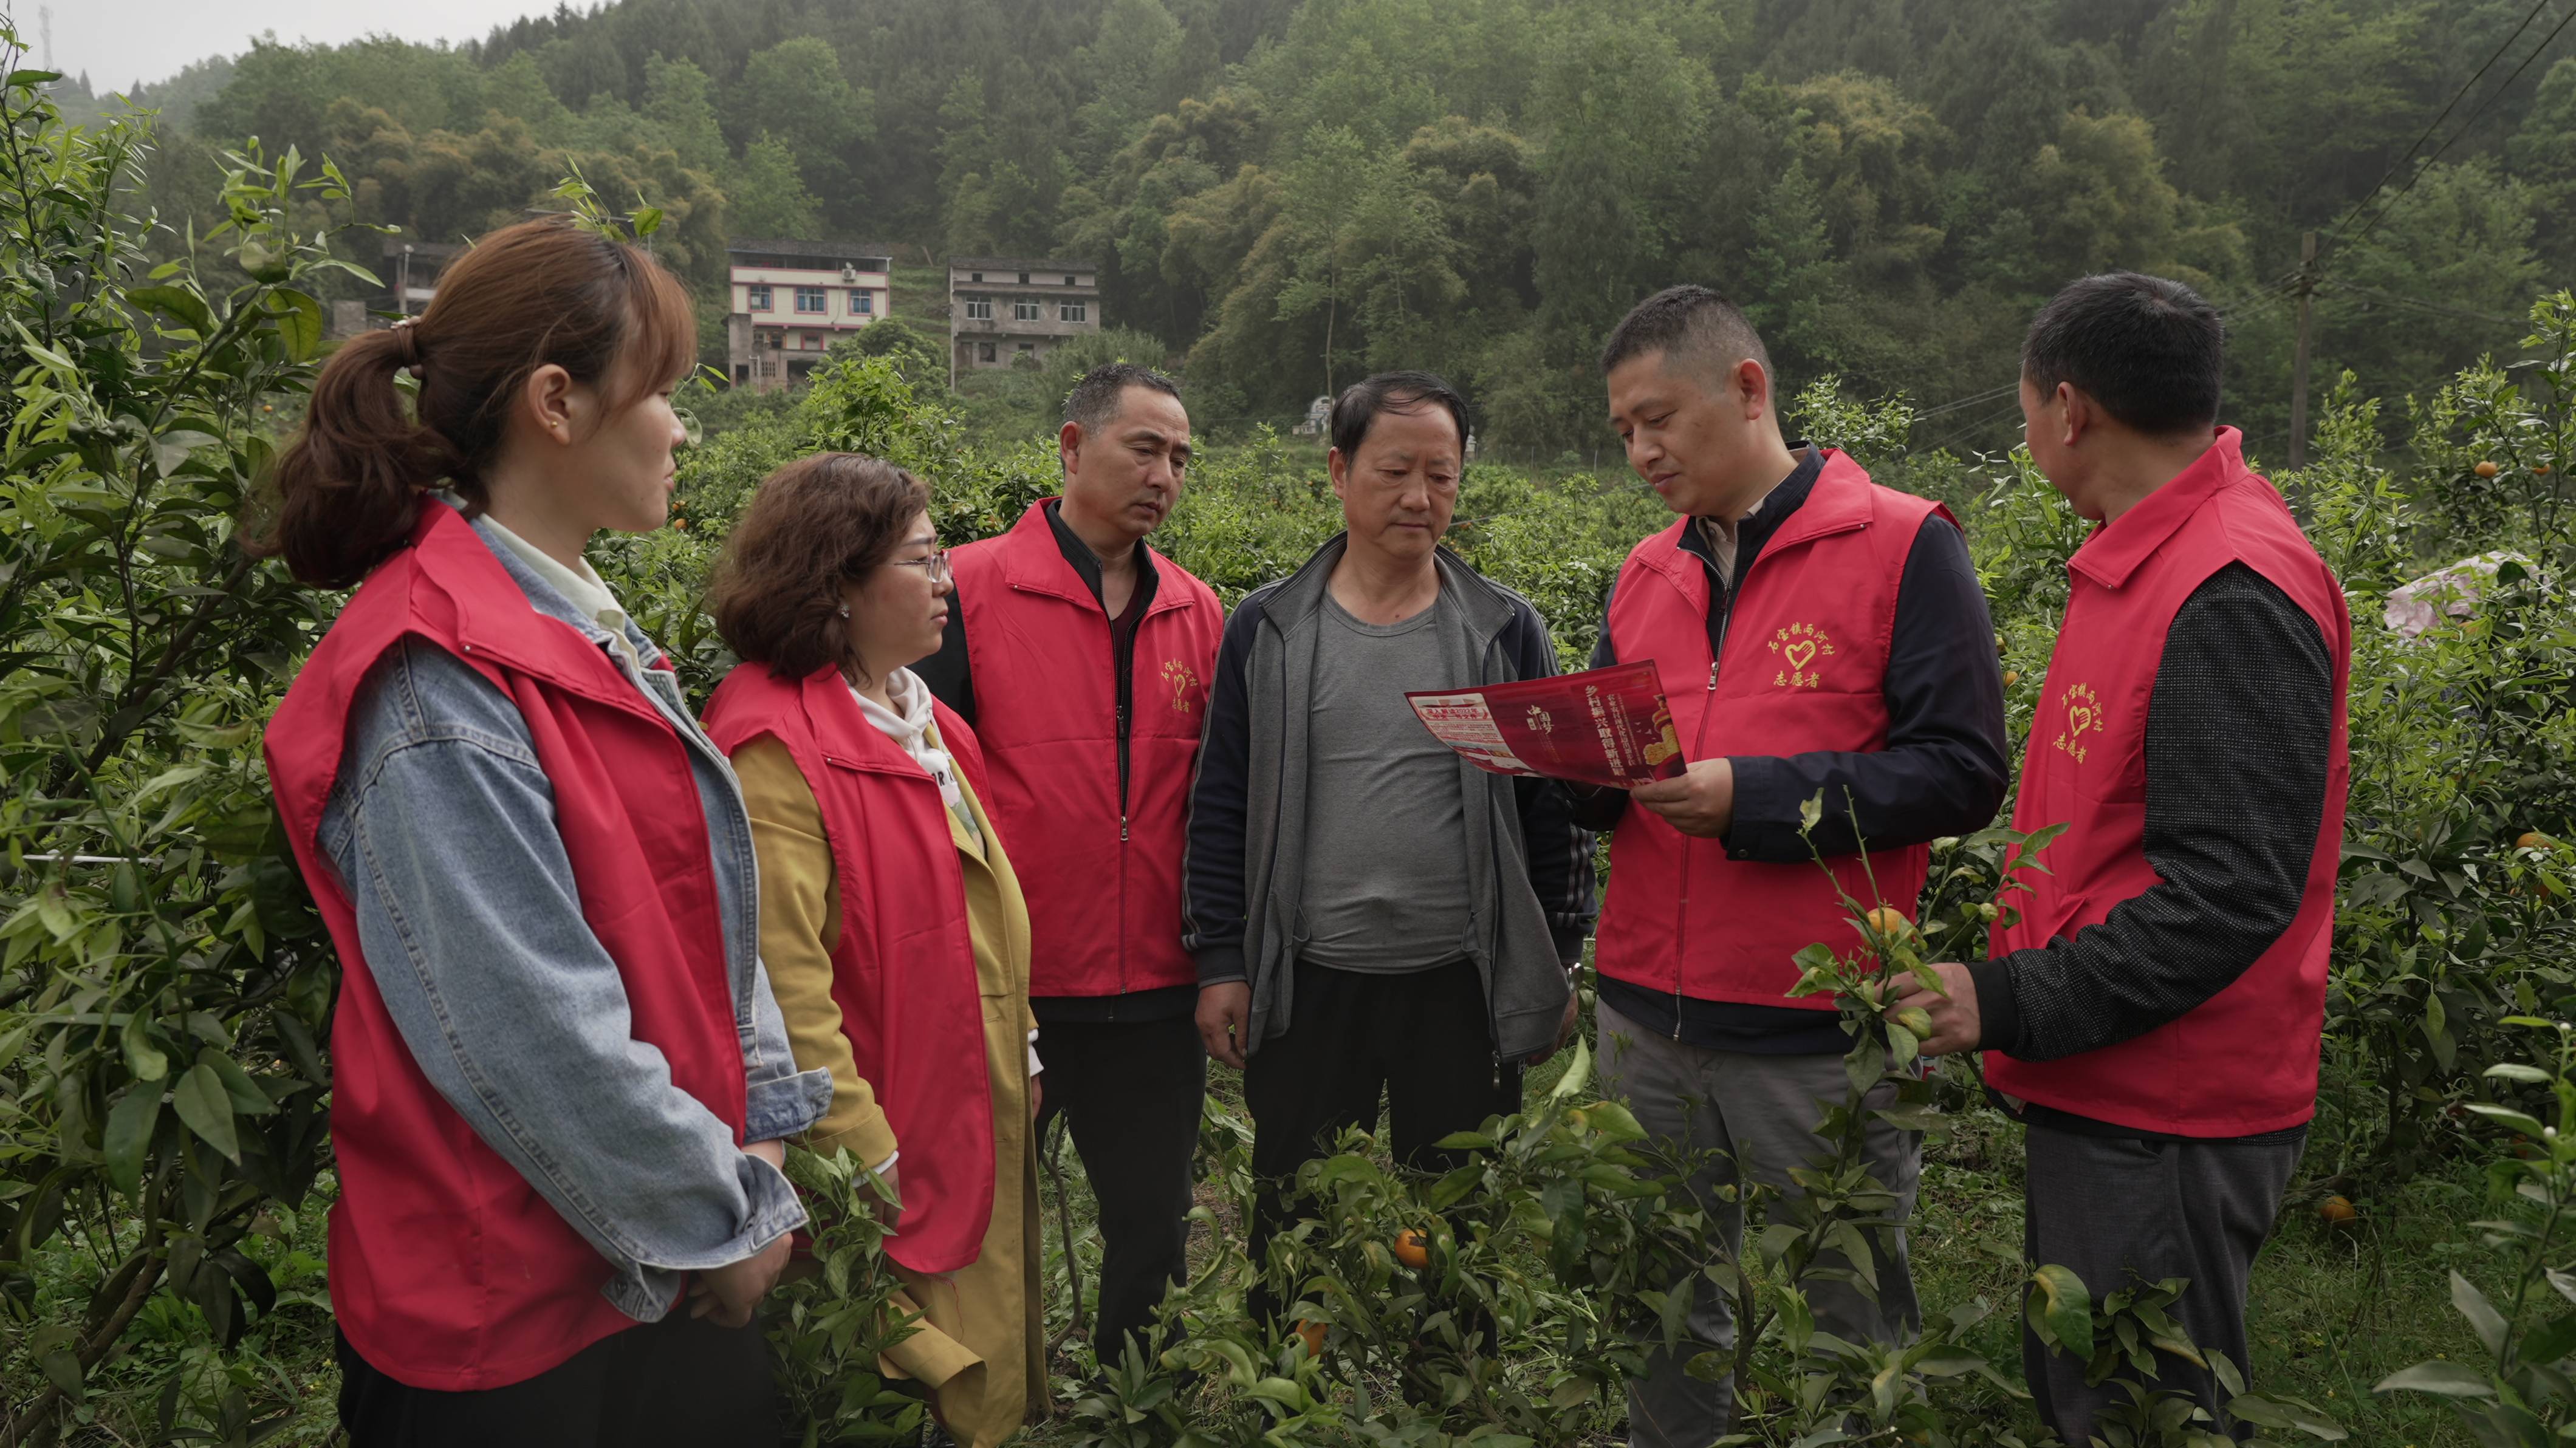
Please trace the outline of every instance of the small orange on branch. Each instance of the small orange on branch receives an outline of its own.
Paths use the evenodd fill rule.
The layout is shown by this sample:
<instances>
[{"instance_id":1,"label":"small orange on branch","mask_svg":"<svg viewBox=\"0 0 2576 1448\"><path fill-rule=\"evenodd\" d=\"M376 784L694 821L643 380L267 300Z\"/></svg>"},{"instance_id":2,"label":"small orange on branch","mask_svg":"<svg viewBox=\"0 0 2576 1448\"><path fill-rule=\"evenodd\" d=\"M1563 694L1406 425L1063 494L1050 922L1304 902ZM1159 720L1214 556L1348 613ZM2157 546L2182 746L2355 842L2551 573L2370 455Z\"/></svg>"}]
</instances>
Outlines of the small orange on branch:
<instances>
[{"instance_id":1,"label":"small orange on branch","mask_svg":"<svg viewBox=\"0 0 2576 1448\"><path fill-rule=\"evenodd\" d=\"M1392 1249L1398 1261L1408 1267L1418 1269L1429 1266L1429 1240L1426 1234L1417 1229L1405 1229L1396 1235Z\"/></svg>"}]
</instances>

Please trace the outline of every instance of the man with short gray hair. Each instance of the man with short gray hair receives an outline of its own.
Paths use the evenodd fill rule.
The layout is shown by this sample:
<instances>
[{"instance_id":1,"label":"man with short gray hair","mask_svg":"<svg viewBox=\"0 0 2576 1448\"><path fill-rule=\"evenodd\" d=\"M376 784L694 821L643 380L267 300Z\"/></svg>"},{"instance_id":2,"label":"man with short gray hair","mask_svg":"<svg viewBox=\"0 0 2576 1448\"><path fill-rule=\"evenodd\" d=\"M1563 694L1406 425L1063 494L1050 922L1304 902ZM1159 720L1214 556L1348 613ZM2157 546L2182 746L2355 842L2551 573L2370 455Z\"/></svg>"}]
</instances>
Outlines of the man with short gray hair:
<instances>
[{"instance_id":1,"label":"man with short gray hair","mask_svg":"<svg viewBox=\"0 0 2576 1448\"><path fill-rule=\"evenodd\" d=\"M1577 1019L1570 983L1594 909L1591 849L1558 782L1485 773L1433 738L1409 709L1406 691L1467 689L1557 673L1554 642L1532 605L1439 546L1455 507L1468 428L1464 401L1436 375L1399 371L1353 384L1333 406L1328 468L1348 526L1289 578L1246 597L1226 630L1193 797L1188 863L1188 941L1200 964L1199 1028L1212 1055L1245 1068L1244 1099L1256 1126L1252 1169L1263 1181L1248 1234L1255 1259L1290 1211L1283 1186L1345 1126L1374 1130L1384 1100L1399 1161L1434 1170L1457 1160L1436 1143L1522 1105L1522 1070L1564 1045ZM1280 1306L1256 1293L1257 1315Z\"/></svg>"},{"instance_id":2,"label":"man with short gray hair","mask_svg":"<svg viewBox=\"0 0 2576 1448\"><path fill-rule=\"evenodd\" d=\"M954 549L950 621L941 651L914 671L976 731L989 767L989 810L1008 843L1028 905L1032 950L1031 1002L1043 1036L1043 1112L1064 1114L1097 1201L1104 1256L1094 1343L1104 1365L1149 1332L1167 1284L1182 1277L1206 1062L1194 1026L1196 967L1178 938L1186 806L1223 617L1213 591L1144 541L1179 501L1192 451L1189 418L1170 378L1124 362L1094 369L1071 391L1058 437L1065 491L1033 506L1010 532Z\"/></svg>"}]
</instances>

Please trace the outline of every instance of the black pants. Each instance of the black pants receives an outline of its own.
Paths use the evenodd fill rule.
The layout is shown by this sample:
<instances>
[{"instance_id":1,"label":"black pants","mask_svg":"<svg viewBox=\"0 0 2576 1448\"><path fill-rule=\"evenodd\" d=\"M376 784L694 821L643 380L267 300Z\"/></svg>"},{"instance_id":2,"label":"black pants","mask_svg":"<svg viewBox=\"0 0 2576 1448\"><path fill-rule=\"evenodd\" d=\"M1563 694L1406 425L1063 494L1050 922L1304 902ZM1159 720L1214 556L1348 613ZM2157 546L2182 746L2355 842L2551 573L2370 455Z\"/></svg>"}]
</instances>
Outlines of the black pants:
<instances>
[{"instance_id":1,"label":"black pants","mask_svg":"<svg viewBox=\"0 0 2576 1448\"><path fill-rule=\"evenodd\" d=\"M765 1346L758 1322L733 1330L690 1317L684 1302L659 1322L621 1330L530 1380L486 1390L454 1392L413 1388L377 1371L335 1330L335 1354L342 1373L338 1412L353 1448L710 1448L770 1448L779 1441L778 1408Z\"/></svg>"},{"instance_id":2,"label":"black pants","mask_svg":"<svg viewBox=\"0 0 2576 1448\"><path fill-rule=\"evenodd\" d=\"M1322 1154L1343 1127L1377 1128L1382 1093L1392 1124L1392 1150L1399 1163L1422 1170L1445 1170L1460 1164L1461 1154L1438 1150L1432 1144L1453 1133L1478 1127L1489 1116L1517 1111L1521 1105L1522 1067L1496 1061L1482 979L1473 963L1462 961L1419 972L1393 975L1352 972L1301 964L1296 969L1289 1028L1258 1046L1244 1072L1244 1097L1255 1126L1253 1170L1262 1183L1247 1236L1253 1259L1259 1262L1272 1235L1291 1218L1287 1193L1298 1168ZM1265 1292L1254 1294L1256 1315L1275 1315L1278 1306Z\"/></svg>"},{"instance_id":3,"label":"black pants","mask_svg":"<svg viewBox=\"0 0 2576 1448\"><path fill-rule=\"evenodd\" d=\"M1049 1023L1041 1028L1044 1100L1038 1130L1042 1138L1053 1115L1063 1114L1096 1201L1104 1256L1093 1341L1103 1363L1123 1357L1129 1334L1143 1342L1169 1285L1186 1277L1187 1216L1193 1199L1193 1166L1205 1090L1205 1051L1191 1016L1170 1019L1104 1023Z\"/></svg>"},{"instance_id":4,"label":"black pants","mask_svg":"<svg viewBox=\"0 0 2576 1448\"><path fill-rule=\"evenodd\" d=\"M2026 1252L2032 1265L2063 1264L2083 1279L2095 1302L2138 1281L2183 1277L2190 1284L2170 1312L2199 1348L2223 1353L2250 1375L2244 1311L2251 1265L2273 1226L2305 1142L2304 1128L2252 1137L2178 1141L2093 1136L2034 1124L2027 1131ZM2112 1379L2088 1388L2081 1361L2044 1350L2025 1327L2025 1374L2041 1418L2069 1443L2086 1442L2098 1414L2126 1397ZM2156 1387L2189 1392L2225 1427L2224 1395L2212 1376L2171 1355L2161 1355Z\"/></svg>"}]
</instances>

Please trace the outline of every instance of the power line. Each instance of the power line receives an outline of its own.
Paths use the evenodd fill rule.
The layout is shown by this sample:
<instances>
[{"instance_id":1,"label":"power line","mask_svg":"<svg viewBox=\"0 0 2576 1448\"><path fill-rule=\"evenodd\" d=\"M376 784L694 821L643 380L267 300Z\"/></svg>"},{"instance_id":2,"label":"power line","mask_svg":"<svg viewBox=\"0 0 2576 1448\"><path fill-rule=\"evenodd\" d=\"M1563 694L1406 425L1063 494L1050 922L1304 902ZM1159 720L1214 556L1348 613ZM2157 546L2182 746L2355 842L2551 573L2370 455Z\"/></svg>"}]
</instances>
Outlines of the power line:
<instances>
[{"instance_id":1,"label":"power line","mask_svg":"<svg viewBox=\"0 0 2576 1448\"><path fill-rule=\"evenodd\" d=\"M2401 189L2373 214L2369 222L2351 238L2350 245L2358 246L2413 188L2449 148L2469 133L2510 89L2519 78L2576 19L2576 7L2571 9L2509 76L2486 97L2457 131L2430 155Z\"/></svg>"},{"instance_id":2,"label":"power line","mask_svg":"<svg viewBox=\"0 0 2576 1448\"><path fill-rule=\"evenodd\" d=\"M2453 307L2350 283L2337 282L2326 284L2325 290L2358 294L2385 303L2450 316L2508 326L2522 326L2528 319Z\"/></svg>"},{"instance_id":3,"label":"power line","mask_svg":"<svg viewBox=\"0 0 2576 1448\"><path fill-rule=\"evenodd\" d=\"M2548 6L2550 0L2538 0L2523 21L2466 81L2405 152L2394 162L2365 195L2365 199L2331 229L2326 239L2327 245L2332 245L2345 227L2366 207L2368 198L2376 196L2420 149L2477 83L2521 36Z\"/></svg>"}]
</instances>

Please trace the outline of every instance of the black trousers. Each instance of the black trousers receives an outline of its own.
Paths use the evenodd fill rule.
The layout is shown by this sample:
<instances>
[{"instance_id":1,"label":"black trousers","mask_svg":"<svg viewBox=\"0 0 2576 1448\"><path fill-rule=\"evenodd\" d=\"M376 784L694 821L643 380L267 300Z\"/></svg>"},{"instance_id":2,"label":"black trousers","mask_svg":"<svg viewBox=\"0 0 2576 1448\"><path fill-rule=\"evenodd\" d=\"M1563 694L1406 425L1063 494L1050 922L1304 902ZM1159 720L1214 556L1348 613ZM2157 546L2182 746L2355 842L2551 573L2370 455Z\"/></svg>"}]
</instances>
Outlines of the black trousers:
<instances>
[{"instance_id":1,"label":"black trousers","mask_svg":"<svg viewBox=\"0 0 2576 1448\"><path fill-rule=\"evenodd\" d=\"M1253 1170L1262 1183L1247 1235L1254 1260L1260 1262L1271 1236L1292 1218L1288 1190L1299 1167L1323 1154L1343 1127L1377 1128L1382 1096L1392 1120L1392 1151L1399 1163L1421 1170L1442 1171L1460 1164L1461 1154L1438 1150L1433 1143L1521 1106L1522 1068L1496 1060L1482 979L1472 962L1461 961L1410 974L1371 974L1303 964L1297 966L1287 1032L1260 1043L1244 1071L1244 1097L1255 1126ZM1257 1315L1274 1316L1279 1306L1262 1291L1252 1304Z\"/></svg>"},{"instance_id":2,"label":"black trousers","mask_svg":"<svg viewBox=\"0 0 2576 1448\"><path fill-rule=\"evenodd\" d=\"M1186 1277L1187 1215L1193 1202L1193 1168L1205 1091L1205 1050L1190 1015L1161 1020L1099 1023L1050 1022L1041 1028L1043 1103L1038 1129L1041 1139L1054 1115L1063 1114L1096 1201L1104 1255L1093 1341L1103 1363L1121 1359L1130 1333L1144 1342L1168 1286Z\"/></svg>"},{"instance_id":3,"label":"black trousers","mask_svg":"<svg viewBox=\"0 0 2576 1448\"><path fill-rule=\"evenodd\" d=\"M2200 1349L2221 1351L2250 1376L2244 1313L2251 1265L2275 1223L2286 1188L2304 1149L2305 1128L2251 1137L2179 1141L2095 1136L2034 1124L2027 1130L2026 1253L2032 1265L2063 1264L2083 1279L2095 1302L2134 1283L2181 1277L2190 1283L2170 1313ZM2088 1388L2081 1361L2044 1350L2025 1326L2024 1371L2040 1417L2069 1443L2087 1442L2097 1416L2124 1397L2113 1379ZM2226 1428L2223 1393L2213 1377L2172 1355L2161 1355L2156 1387L2189 1392Z\"/></svg>"},{"instance_id":4,"label":"black trousers","mask_svg":"<svg viewBox=\"0 0 2576 1448\"><path fill-rule=\"evenodd\" d=\"M497 1388L456 1393L410 1387L375 1369L335 1330L335 1354L343 1376L337 1407L353 1448L731 1448L769 1448L779 1442L778 1404L759 1322L730 1330L690 1316L684 1301L659 1322L620 1330L534 1378Z\"/></svg>"}]
</instances>

